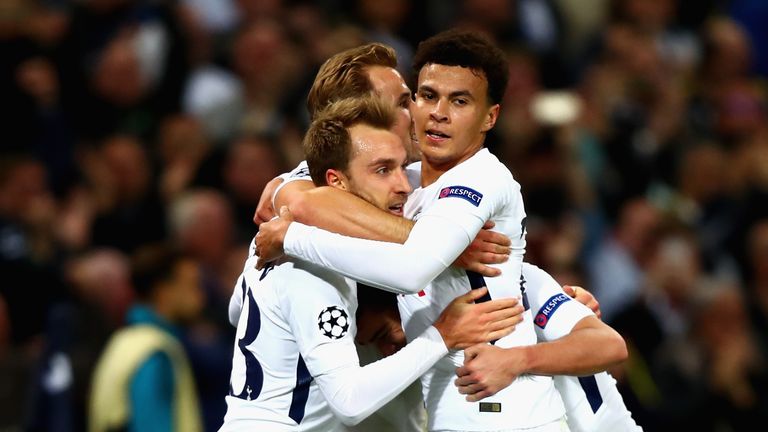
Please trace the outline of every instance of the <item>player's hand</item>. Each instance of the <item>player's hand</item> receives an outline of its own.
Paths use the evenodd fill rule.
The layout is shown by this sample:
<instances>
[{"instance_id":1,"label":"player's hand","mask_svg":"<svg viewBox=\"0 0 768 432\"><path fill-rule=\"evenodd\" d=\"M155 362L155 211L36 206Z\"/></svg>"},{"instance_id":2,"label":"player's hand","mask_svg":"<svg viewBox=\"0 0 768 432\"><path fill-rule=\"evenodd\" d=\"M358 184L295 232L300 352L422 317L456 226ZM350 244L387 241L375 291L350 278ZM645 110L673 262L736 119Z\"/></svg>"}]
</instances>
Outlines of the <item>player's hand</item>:
<instances>
[{"instance_id":1,"label":"player's hand","mask_svg":"<svg viewBox=\"0 0 768 432\"><path fill-rule=\"evenodd\" d=\"M487 293L487 287L471 290L471 291L453 300L445 309L437 320L434 325L441 334L446 345L450 349L463 349L479 343L483 343L498 339L512 332L517 324L523 320L523 314L524 309L517 298L509 298L493 300L475 304L474 301L479 299Z\"/></svg>"},{"instance_id":2,"label":"player's hand","mask_svg":"<svg viewBox=\"0 0 768 432\"><path fill-rule=\"evenodd\" d=\"M515 348L504 349L488 344L480 344L467 348L464 352L464 365L456 370L457 378L455 382L460 394L465 394L467 402L475 402L495 394L508 386L521 374L525 373L523 351Z\"/></svg>"},{"instance_id":3,"label":"player's hand","mask_svg":"<svg viewBox=\"0 0 768 432\"><path fill-rule=\"evenodd\" d=\"M272 200L274 193L277 188L283 181L281 177L276 177L265 185L261 195L254 214L253 221L257 226L274 218L276 215Z\"/></svg>"},{"instance_id":4,"label":"player's hand","mask_svg":"<svg viewBox=\"0 0 768 432\"><path fill-rule=\"evenodd\" d=\"M498 268L490 267L487 264L499 264L507 261L511 252L510 246L511 242L509 238L502 234L490 230L496 225L491 221L487 221L476 237L472 242L453 263L454 266L479 273L484 276L489 277L499 276L501 272Z\"/></svg>"},{"instance_id":5,"label":"player's hand","mask_svg":"<svg viewBox=\"0 0 768 432\"><path fill-rule=\"evenodd\" d=\"M285 235L289 226L293 222L293 218L287 206L281 207L279 217L273 219L260 225L258 233L255 237L256 251L258 258L256 268L260 270L268 263L277 259L284 254L283 245Z\"/></svg>"},{"instance_id":6,"label":"player's hand","mask_svg":"<svg viewBox=\"0 0 768 432\"><path fill-rule=\"evenodd\" d=\"M593 311L598 318L601 318L601 314L600 307L599 303L592 293L581 287L577 286L564 285L563 288L566 294L588 307Z\"/></svg>"}]
</instances>

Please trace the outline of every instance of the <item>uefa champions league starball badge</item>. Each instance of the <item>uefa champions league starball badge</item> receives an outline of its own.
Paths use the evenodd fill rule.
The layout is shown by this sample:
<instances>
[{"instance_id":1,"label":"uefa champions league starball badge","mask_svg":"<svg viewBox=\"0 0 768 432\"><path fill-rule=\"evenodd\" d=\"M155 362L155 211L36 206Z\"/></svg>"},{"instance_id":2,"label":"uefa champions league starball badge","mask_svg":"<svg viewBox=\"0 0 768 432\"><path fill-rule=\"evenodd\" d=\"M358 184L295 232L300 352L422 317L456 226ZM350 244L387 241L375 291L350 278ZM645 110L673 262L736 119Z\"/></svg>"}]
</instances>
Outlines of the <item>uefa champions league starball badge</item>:
<instances>
[{"instance_id":1,"label":"uefa champions league starball badge","mask_svg":"<svg viewBox=\"0 0 768 432\"><path fill-rule=\"evenodd\" d=\"M325 336L331 339L340 339L347 333L349 326L349 319L345 310L337 306L330 306L323 309L318 318L318 326L321 333Z\"/></svg>"}]
</instances>

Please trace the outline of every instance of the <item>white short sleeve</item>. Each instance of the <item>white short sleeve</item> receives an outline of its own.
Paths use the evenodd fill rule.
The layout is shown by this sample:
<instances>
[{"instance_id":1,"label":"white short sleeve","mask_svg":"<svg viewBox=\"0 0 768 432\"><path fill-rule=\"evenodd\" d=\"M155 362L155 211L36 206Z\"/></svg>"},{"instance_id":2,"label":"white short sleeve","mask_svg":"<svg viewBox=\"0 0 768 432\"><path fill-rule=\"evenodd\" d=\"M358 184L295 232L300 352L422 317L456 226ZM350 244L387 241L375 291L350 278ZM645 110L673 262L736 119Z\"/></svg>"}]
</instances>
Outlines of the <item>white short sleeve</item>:
<instances>
[{"instance_id":1,"label":"white short sleeve","mask_svg":"<svg viewBox=\"0 0 768 432\"><path fill-rule=\"evenodd\" d=\"M579 321L585 317L594 315L589 308L568 296L557 282L547 273L534 265L523 263L522 270L526 295L534 317L534 327L539 341L552 341L560 338L570 333L572 329Z\"/></svg>"},{"instance_id":2,"label":"white short sleeve","mask_svg":"<svg viewBox=\"0 0 768 432\"><path fill-rule=\"evenodd\" d=\"M275 190L271 198L273 207L274 205L274 201L280 190L288 184L294 181L307 181L312 182L307 162L302 160L299 165L289 172L281 174L279 177L283 179L283 181Z\"/></svg>"}]
</instances>

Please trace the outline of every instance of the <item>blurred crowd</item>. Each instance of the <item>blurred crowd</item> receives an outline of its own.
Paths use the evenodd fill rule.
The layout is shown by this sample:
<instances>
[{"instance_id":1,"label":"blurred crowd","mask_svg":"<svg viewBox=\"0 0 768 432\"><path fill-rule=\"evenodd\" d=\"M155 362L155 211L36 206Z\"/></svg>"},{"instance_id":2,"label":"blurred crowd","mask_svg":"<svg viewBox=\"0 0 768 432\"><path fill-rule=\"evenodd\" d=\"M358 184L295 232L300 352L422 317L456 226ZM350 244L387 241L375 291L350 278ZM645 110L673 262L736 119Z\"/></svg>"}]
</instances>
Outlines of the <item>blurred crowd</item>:
<instances>
[{"instance_id":1,"label":"blurred crowd","mask_svg":"<svg viewBox=\"0 0 768 432\"><path fill-rule=\"evenodd\" d=\"M469 27L492 37L510 56L510 83L498 122L485 144L508 165L522 187L528 219L526 260L547 269L560 283L582 285L598 296L604 320L625 335L631 353L629 361L612 372L631 411L645 430L737 431L768 422L768 32L768 1L748 0L5 0L0 3L0 146L0 430L80 431L86 429L87 401L93 368L110 334L121 327L135 295L131 279L130 257L143 246L163 241L181 250L201 268L202 308L182 323L181 339L191 362L206 431L217 430L224 415L234 333L227 321L226 305L256 229L251 219L265 183L302 160L301 139L308 122L305 97L319 65L333 53L373 40L396 48L401 73L412 83L411 56L419 40L452 26Z\"/></svg>"}]
</instances>

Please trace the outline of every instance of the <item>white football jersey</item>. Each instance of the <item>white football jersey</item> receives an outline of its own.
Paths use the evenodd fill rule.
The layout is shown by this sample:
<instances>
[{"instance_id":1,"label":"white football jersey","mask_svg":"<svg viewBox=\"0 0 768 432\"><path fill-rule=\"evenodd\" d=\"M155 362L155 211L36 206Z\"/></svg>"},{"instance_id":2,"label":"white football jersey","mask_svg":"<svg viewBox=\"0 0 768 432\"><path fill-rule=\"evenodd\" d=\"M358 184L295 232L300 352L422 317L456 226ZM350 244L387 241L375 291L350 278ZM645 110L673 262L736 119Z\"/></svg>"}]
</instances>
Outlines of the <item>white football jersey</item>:
<instances>
[{"instance_id":1,"label":"white football jersey","mask_svg":"<svg viewBox=\"0 0 768 432\"><path fill-rule=\"evenodd\" d=\"M494 230L505 234L512 242L512 254L508 262L498 265L503 274L495 278L487 278L452 267L447 268L418 294L399 296L399 307L405 333L409 340L431 325L451 300L473 288L488 286L490 298L521 297L527 304L521 285L521 268L525 245L525 214L519 185L505 166L487 150L483 149L467 160L445 173L434 183L426 187L414 189L405 206L405 217L417 220L429 214L453 220L474 238L479 226L489 219L496 223ZM521 376L509 386L495 395L480 402L467 402L454 385L455 369L463 364L463 352L452 352L422 377L422 385L429 418L429 431L465 430L469 431L508 430L533 427L552 422L564 416L563 404L556 391L551 377L528 375ZM500 348L536 344L536 339L531 312L526 305L523 322L518 325L513 333L496 342Z\"/></svg>"},{"instance_id":2,"label":"white football jersey","mask_svg":"<svg viewBox=\"0 0 768 432\"><path fill-rule=\"evenodd\" d=\"M594 375L580 377L559 375L554 377L555 385L561 396L566 407L568 427L575 432L604 432L625 431L629 432L642 431L632 418L616 386L615 380L606 371ZM582 318L593 315L590 309L569 297L549 274L535 266L523 263L523 272L529 303L534 315L535 330L540 341L552 341L567 335Z\"/></svg>"},{"instance_id":3,"label":"white football jersey","mask_svg":"<svg viewBox=\"0 0 768 432\"><path fill-rule=\"evenodd\" d=\"M228 409L221 431L272 430L279 431L342 430L340 423L333 415L312 377L300 348L308 352L319 350L338 351L338 356L312 357L314 373L321 373L357 357L344 352L351 343L355 330L356 292L353 282L327 272L327 276L337 288L325 289L319 279L308 273L294 268L290 262L260 271L255 270L255 261L250 258L251 267L242 274L235 288L243 301L236 334L229 394L226 398ZM324 314L335 312L338 316L334 319L323 320ZM333 323L329 334L323 321ZM303 295L297 302L296 294Z\"/></svg>"},{"instance_id":4,"label":"white football jersey","mask_svg":"<svg viewBox=\"0 0 768 432\"><path fill-rule=\"evenodd\" d=\"M221 431L269 430L274 431L344 431L343 423L356 424L389 401L412 383L438 359L448 352L435 327L425 332L418 340L386 359L361 367L354 342L357 293L355 282L312 265L288 262L259 271L255 269L256 257L250 257L238 281L231 305L241 305L236 336L227 413Z\"/></svg>"}]
</instances>

